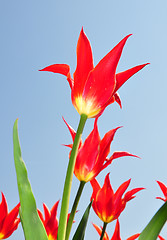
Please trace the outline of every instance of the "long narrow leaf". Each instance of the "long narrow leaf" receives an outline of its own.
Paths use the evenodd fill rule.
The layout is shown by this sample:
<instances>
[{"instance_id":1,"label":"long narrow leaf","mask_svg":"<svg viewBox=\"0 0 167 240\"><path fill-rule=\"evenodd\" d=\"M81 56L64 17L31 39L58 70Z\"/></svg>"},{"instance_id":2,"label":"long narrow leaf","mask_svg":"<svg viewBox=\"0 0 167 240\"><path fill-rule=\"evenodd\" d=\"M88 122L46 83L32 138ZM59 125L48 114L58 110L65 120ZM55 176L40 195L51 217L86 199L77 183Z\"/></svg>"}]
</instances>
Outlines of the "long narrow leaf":
<instances>
[{"instance_id":1,"label":"long narrow leaf","mask_svg":"<svg viewBox=\"0 0 167 240\"><path fill-rule=\"evenodd\" d=\"M21 155L21 150L19 142L18 133L18 120L16 120L14 124L13 131L14 156L15 167L16 171L18 188L20 200L21 207L20 212L21 218L21 222L23 226L24 235L26 240L48 240L48 238L46 232L42 223L38 215L36 205L35 199L33 195L30 183L28 179L28 177L26 167Z\"/></svg>"},{"instance_id":2,"label":"long narrow leaf","mask_svg":"<svg viewBox=\"0 0 167 240\"><path fill-rule=\"evenodd\" d=\"M163 226L167 220L167 202L163 204L163 205L157 212L153 217L146 227L142 232L140 235L139 240L156 240Z\"/></svg>"},{"instance_id":3,"label":"long narrow leaf","mask_svg":"<svg viewBox=\"0 0 167 240\"><path fill-rule=\"evenodd\" d=\"M86 209L84 214L81 220L75 233L72 240L84 240L85 231L89 215L90 210L92 203L91 201Z\"/></svg>"}]
</instances>

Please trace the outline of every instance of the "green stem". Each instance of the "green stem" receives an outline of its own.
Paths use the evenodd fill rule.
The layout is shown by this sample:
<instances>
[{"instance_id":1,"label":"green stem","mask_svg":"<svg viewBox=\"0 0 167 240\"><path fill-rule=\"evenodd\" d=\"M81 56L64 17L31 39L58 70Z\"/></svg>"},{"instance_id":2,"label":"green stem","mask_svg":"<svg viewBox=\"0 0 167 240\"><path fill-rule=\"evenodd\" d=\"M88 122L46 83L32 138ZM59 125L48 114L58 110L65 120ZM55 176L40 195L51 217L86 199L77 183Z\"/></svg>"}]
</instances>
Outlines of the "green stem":
<instances>
[{"instance_id":1,"label":"green stem","mask_svg":"<svg viewBox=\"0 0 167 240\"><path fill-rule=\"evenodd\" d=\"M107 225L109 223L104 222L102 231L101 235L100 240L104 240L103 239Z\"/></svg>"},{"instance_id":2,"label":"green stem","mask_svg":"<svg viewBox=\"0 0 167 240\"><path fill-rule=\"evenodd\" d=\"M87 115L83 114L80 116L80 120L79 124L74 141L73 146L70 157L66 175L62 200L60 216L59 222L58 235L58 240L65 240L66 229L67 221L68 211L70 196L72 181L73 174L75 163L76 158L79 145L81 137L83 130L85 124L87 119Z\"/></svg>"},{"instance_id":3,"label":"green stem","mask_svg":"<svg viewBox=\"0 0 167 240\"><path fill-rule=\"evenodd\" d=\"M71 231L72 225L75 215L79 201L84 187L86 182L81 181L76 195L72 208L68 222L66 232L66 236L65 240L68 240L69 238L70 233Z\"/></svg>"}]
</instances>

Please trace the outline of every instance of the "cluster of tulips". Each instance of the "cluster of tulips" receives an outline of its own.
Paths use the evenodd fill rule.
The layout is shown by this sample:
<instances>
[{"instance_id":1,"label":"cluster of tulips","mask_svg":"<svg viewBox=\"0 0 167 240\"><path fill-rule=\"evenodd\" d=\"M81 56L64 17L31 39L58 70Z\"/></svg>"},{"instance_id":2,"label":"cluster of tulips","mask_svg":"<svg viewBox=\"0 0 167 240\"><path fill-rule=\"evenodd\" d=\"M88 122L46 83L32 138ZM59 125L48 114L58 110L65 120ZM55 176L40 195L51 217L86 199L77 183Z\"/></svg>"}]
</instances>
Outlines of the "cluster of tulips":
<instances>
[{"instance_id":1,"label":"cluster of tulips","mask_svg":"<svg viewBox=\"0 0 167 240\"><path fill-rule=\"evenodd\" d=\"M66 176L61 204L60 218L58 222L57 211L59 201L56 202L50 210L43 203L44 214L36 207L36 203L32 191L25 164L22 158L18 134L18 120L15 121L13 129L14 158L20 202L12 211L8 212L8 206L4 195L2 192L2 200L0 204L0 239L6 239L17 229L20 222L22 226L24 234L26 240L69 240L71 229L73 224L79 201L86 183L90 182L92 189L92 194L90 197L90 202L84 213L72 239L75 240L83 240L85 236L85 231L91 207L103 223L102 227L92 224L100 236L100 240L108 240L110 239L106 231L107 224L115 220L115 229L110 240L121 240L119 217L124 210L128 202L135 198L137 193L145 188L140 187L127 191L131 181L130 179L121 184L115 193L110 182L109 172L105 178L102 188L96 179L102 170L108 167L115 159L126 156L133 157L139 157L128 152L122 151L112 153L109 158L111 144L117 131L121 127L118 127L107 132L102 139L99 134L98 127L98 119L103 113L106 107L115 102L122 106L120 97L117 91L127 80L140 70L145 67L148 63L136 66L120 73L115 72L125 44L130 35L124 37L94 68L91 46L89 41L82 28L77 45L77 66L72 78L69 65L65 64L53 64L41 70L62 74L67 78L71 91L71 97L72 103L80 115L80 121L76 132L63 118L72 138L72 143L64 146L69 147L69 161ZM165 202L143 231L128 238L127 240L139 239L144 240L165 239L159 233L167 219L167 188L164 183L157 181L164 197L157 197ZM78 190L71 210L69 210L69 204L73 173L80 182ZM83 143L81 136L86 122L88 118L94 118L94 128Z\"/></svg>"}]
</instances>

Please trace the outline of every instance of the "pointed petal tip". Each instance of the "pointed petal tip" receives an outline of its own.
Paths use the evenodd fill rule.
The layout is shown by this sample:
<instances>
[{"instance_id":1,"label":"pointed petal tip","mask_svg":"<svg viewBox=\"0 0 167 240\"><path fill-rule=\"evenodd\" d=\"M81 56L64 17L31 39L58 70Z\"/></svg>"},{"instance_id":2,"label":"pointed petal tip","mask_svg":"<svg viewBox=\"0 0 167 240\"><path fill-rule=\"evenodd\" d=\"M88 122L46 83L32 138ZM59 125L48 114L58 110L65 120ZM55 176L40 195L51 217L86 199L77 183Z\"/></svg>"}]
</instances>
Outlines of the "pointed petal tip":
<instances>
[{"instance_id":1,"label":"pointed petal tip","mask_svg":"<svg viewBox=\"0 0 167 240\"><path fill-rule=\"evenodd\" d=\"M123 126L118 126L120 127L116 127L115 130L116 131L121 128L123 128Z\"/></svg>"}]
</instances>

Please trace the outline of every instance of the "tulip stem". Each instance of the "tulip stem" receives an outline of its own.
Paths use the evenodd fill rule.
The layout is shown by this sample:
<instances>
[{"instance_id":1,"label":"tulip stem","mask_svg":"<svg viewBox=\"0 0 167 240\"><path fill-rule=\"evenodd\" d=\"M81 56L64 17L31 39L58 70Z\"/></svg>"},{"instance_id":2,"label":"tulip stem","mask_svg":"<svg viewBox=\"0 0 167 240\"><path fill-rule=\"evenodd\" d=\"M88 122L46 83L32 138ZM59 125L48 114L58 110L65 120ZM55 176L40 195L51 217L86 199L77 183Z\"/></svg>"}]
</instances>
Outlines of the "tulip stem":
<instances>
[{"instance_id":1,"label":"tulip stem","mask_svg":"<svg viewBox=\"0 0 167 240\"><path fill-rule=\"evenodd\" d=\"M68 212L70 196L72 182L73 174L75 163L76 158L79 145L82 133L87 119L87 115L83 114L80 116L80 120L72 148L70 157L66 174L66 179L65 179L63 195L62 200L60 216L59 222L58 233L58 240L65 240L66 231L67 221Z\"/></svg>"},{"instance_id":2,"label":"tulip stem","mask_svg":"<svg viewBox=\"0 0 167 240\"><path fill-rule=\"evenodd\" d=\"M107 225L109 223L104 222L103 225L102 234L101 232L100 240L104 240L103 239Z\"/></svg>"},{"instance_id":3,"label":"tulip stem","mask_svg":"<svg viewBox=\"0 0 167 240\"><path fill-rule=\"evenodd\" d=\"M75 215L79 201L84 187L86 182L82 181L81 181L76 195L72 208L68 222L66 232L66 236L65 240L68 240L69 238L70 233L71 231L72 225Z\"/></svg>"}]
</instances>

